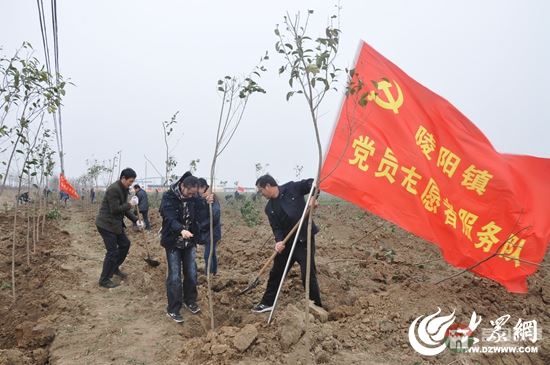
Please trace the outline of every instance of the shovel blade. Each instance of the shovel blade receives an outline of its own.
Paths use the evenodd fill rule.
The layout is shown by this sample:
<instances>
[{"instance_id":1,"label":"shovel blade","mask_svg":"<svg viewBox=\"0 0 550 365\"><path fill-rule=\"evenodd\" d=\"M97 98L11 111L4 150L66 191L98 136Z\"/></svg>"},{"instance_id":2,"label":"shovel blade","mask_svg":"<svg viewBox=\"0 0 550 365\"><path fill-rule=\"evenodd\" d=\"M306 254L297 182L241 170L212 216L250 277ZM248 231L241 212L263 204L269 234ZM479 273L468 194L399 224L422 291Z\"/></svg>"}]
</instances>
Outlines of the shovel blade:
<instances>
[{"instance_id":1,"label":"shovel blade","mask_svg":"<svg viewBox=\"0 0 550 365\"><path fill-rule=\"evenodd\" d=\"M241 295L246 293L254 289L259 283L259 277L257 277L249 283L247 287L240 291L237 295Z\"/></svg>"},{"instance_id":2,"label":"shovel blade","mask_svg":"<svg viewBox=\"0 0 550 365\"><path fill-rule=\"evenodd\" d=\"M145 258L144 260L148 265L152 267L156 267L160 265L160 262L159 262L148 257L149 258Z\"/></svg>"}]
</instances>

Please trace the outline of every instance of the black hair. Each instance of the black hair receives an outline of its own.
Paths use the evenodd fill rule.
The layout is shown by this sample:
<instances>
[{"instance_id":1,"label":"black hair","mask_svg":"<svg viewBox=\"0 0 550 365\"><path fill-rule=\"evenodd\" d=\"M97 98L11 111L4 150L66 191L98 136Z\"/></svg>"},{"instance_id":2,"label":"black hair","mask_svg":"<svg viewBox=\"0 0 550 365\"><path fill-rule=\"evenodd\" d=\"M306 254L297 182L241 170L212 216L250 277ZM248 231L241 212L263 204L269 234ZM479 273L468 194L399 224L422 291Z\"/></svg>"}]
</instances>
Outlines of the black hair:
<instances>
[{"instance_id":1,"label":"black hair","mask_svg":"<svg viewBox=\"0 0 550 365\"><path fill-rule=\"evenodd\" d=\"M138 188L136 189L141 189L140 185L139 184L135 184L134 187L134 189Z\"/></svg>"},{"instance_id":2,"label":"black hair","mask_svg":"<svg viewBox=\"0 0 550 365\"><path fill-rule=\"evenodd\" d=\"M260 176L256 181L256 186L260 186L261 188L265 188L268 183L271 186L278 186L277 182L276 181L271 175L267 174L266 175Z\"/></svg>"},{"instance_id":3,"label":"black hair","mask_svg":"<svg viewBox=\"0 0 550 365\"><path fill-rule=\"evenodd\" d=\"M178 184L180 184L188 177L193 176L191 172L189 171L185 172L180 178L179 177Z\"/></svg>"},{"instance_id":4,"label":"black hair","mask_svg":"<svg viewBox=\"0 0 550 365\"><path fill-rule=\"evenodd\" d=\"M124 178L129 179L135 179L137 176L136 172L131 168L126 168L122 170L120 175L120 179Z\"/></svg>"},{"instance_id":5,"label":"black hair","mask_svg":"<svg viewBox=\"0 0 550 365\"><path fill-rule=\"evenodd\" d=\"M197 177L191 176L189 176L185 178L181 182L182 185L183 183L183 187L187 188L191 188L198 187L199 185L199 180Z\"/></svg>"},{"instance_id":6,"label":"black hair","mask_svg":"<svg viewBox=\"0 0 550 365\"><path fill-rule=\"evenodd\" d=\"M206 179L202 178L200 178L198 179L199 187L201 188L206 187L208 190L209 186L207 182Z\"/></svg>"}]
</instances>

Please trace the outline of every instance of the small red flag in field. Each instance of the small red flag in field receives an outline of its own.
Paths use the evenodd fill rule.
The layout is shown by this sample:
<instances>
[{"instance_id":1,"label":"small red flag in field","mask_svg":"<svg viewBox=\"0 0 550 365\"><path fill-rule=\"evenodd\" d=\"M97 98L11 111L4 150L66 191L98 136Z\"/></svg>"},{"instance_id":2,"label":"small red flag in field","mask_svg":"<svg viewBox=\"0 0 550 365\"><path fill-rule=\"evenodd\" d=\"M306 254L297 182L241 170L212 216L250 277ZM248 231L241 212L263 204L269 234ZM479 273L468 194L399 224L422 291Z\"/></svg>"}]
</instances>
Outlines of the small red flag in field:
<instances>
[{"instance_id":1,"label":"small red flag in field","mask_svg":"<svg viewBox=\"0 0 550 365\"><path fill-rule=\"evenodd\" d=\"M526 278L537 270L536 264L543 260L550 238L550 159L498 153L478 128L446 100L418 83L368 45L363 43L321 173L321 189L351 202L374 213L439 246L446 261L457 267L466 268L488 259L471 270L478 275L492 279L505 286L509 292L527 292Z\"/></svg>"},{"instance_id":2,"label":"small red flag in field","mask_svg":"<svg viewBox=\"0 0 550 365\"><path fill-rule=\"evenodd\" d=\"M73 186L67 181L63 174L60 174L59 181L59 187L60 191L66 192L70 197L76 200L79 200L80 198Z\"/></svg>"}]
</instances>

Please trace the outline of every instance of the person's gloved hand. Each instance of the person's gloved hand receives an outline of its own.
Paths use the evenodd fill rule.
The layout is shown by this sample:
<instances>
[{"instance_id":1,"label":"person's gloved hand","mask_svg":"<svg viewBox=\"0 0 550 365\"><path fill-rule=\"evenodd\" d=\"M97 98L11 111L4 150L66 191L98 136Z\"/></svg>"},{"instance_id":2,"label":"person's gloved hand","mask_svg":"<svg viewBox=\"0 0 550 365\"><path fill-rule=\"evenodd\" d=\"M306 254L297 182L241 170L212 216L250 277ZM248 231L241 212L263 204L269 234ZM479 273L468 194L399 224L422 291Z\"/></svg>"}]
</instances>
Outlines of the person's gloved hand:
<instances>
[{"instance_id":1,"label":"person's gloved hand","mask_svg":"<svg viewBox=\"0 0 550 365\"><path fill-rule=\"evenodd\" d=\"M143 230L145 225L144 226L144 222L142 220L138 220L137 223L136 223L139 230Z\"/></svg>"},{"instance_id":2,"label":"person's gloved hand","mask_svg":"<svg viewBox=\"0 0 550 365\"><path fill-rule=\"evenodd\" d=\"M139 204L139 200L137 196L133 196L130 200L130 204L133 206L135 206Z\"/></svg>"}]
</instances>

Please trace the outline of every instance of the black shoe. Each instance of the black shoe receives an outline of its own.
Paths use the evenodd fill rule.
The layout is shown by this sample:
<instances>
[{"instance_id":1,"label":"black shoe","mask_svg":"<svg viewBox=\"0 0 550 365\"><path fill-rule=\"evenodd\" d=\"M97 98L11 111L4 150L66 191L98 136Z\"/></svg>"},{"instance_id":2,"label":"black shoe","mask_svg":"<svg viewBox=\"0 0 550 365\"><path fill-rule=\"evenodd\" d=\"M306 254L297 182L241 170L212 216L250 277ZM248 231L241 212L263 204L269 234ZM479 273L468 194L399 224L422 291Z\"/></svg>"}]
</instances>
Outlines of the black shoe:
<instances>
[{"instance_id":1,"label":"black shoe","mask_svg":"<svg viewBox=\"0 0 550 365\"><path fill-rule=\"evenodd\" d=\"M120 285L116 284L109 279L107 279L100 282L99 283L100 286L106 288L115 288L119 286Z\"/></svg>"},{"instance_id":2,"label":"black shoe","mask_svg":"<svg viewBox=\"0 0 550 365\"><path fill-rule=\"evenodd\" d=\"M252 312L257 313L261 313L269 311L271 311L273 307L272 305L270 306L267 305L262 303L258 303L252 308Z\"/></svg>"},{"instance_id":3,"label":"black shoe","mask_svg":"<svg viewBox=\"0 0 550 365\"><path fill-rule=\"evenodd\" d=\"M183 317L178 313L172 313L166 312L167 316L177 323L183 323L184 321Z\"/></svg>"},{"instance_id":4,"label":"black shoe","mask_svg":"<svg viewBox=\"0 0 550 365\"><path fill-rule=\"evenodd\" d=\"M192 304L186 304L184 305L188 308L191 313L196 314L201 310L199 306L195 303L190 303Z\"/></svg>"},{"instance_id":5,"label":"black shoe","mask_svg":"<svg viewBox=\"0 0 550 365\"><path fill-rule=\"evenodd\" d=\"M119 270L116 270L114 273L114 275L118 276L121 280L123 280L127 279L128 275L125 273Z\"/></svg>"}]
</instances>

